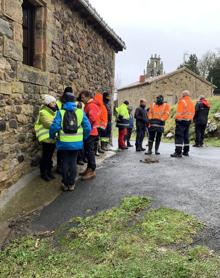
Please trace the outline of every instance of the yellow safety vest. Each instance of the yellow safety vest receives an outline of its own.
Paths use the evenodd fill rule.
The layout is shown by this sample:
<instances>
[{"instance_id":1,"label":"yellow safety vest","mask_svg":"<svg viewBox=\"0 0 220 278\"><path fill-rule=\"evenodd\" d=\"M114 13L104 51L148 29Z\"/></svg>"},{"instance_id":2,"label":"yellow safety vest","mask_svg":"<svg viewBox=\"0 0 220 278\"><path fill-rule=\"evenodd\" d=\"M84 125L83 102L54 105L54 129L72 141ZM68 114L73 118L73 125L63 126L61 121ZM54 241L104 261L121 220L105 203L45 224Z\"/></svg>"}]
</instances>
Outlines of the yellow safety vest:
<instances>
[{"instance_id":1,"label":"yellow safety vest","mask_svg":"<svg viewBox=\"0 0 220 278\"><path fill-rule=\"evenodd\" d=\"M36 135L37 138L39 142L42 142L47 140L50 139L49 130L44 127L42 123L40 123L40 113L35 124L34 128ZM54 114L53 116L49 111L44 108L41 108L45 111L44 112L48 117L49 118L54 118Z\"/></svg>"},{"instance_id":2,"label":"yellow safety vest","mask_svg":"<svg viewBox=\"0 0 220 278\"><path fill-rule=\"evenodd\" d=\"M57 100L56 103L59 110L63 109L62 108L62 104L61 100Z\"/></svg>"},{"instance_id":3,"label":"yellow safety vest","mask_svg":"<svg viewBox=\"0 0 220 278\"><path fill-rule=\"evenodd\" d=\"M83 141L83 129L81 125L82 123L83 117L83 113L82 109L76 109L75 112L77 117L77 121L78 129L76 134L68 134L63 132L63 121L66 110L61 109L60 111L62 119L62 128L60 132L59 133L59 141L62 142L70 143L75 142L79 142Z\"/></svg>"}]
</instances>

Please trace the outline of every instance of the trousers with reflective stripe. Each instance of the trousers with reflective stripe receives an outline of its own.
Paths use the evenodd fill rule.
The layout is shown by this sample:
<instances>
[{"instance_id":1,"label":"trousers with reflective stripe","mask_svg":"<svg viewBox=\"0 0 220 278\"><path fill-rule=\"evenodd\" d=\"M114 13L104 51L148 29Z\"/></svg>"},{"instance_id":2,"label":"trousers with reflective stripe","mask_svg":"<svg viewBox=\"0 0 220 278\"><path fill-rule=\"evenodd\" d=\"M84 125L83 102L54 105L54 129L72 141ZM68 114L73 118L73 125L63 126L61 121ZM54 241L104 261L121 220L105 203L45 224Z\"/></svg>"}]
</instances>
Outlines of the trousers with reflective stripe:
<instances>
[{"instance_id":1,"label":"trousers with reflective stripe","mask_svg":"<svg viewBox=\"0 0 220 278\"><path fill-rule=\"evenodd\" d=\"M75 111L77 118L77 122L78 128L77 133L73 134L68 134L63 132L63 123L64 117L66 110L61 109L60 111L62 119L62 125L61 123L62 129L59 134L59 141L62 142L70 143L73 142L79 142L83 141L83 129L81 125L82 123L83 117L83 113L82 109L76 109Z\"/></svg>"}]
</instances>

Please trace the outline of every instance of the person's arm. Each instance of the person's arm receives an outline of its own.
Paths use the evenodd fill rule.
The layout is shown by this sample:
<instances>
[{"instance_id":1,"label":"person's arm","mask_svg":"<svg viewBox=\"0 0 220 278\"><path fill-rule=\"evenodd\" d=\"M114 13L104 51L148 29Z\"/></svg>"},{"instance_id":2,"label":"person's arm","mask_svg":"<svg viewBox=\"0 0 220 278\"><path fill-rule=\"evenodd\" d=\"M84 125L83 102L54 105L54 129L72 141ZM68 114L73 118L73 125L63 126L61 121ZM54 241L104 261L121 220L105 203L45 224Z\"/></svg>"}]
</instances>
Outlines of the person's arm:
<instances>
[{"instance_id":1,"label":"person's arm","mask_svg":"<svg viewBox=\"0 0 220 278\"><path fill-rule=\"evenodd\" d=\"M54 139L56 135L56 133L60 131L62 127L61 125L62 117L60 111L58 111L57 110L56 115L54 119L52 124L51 124L49 132L51 140L52 139Z\"/></svg>"},{"instance_id":2,"label":"person's arm","mask_svg":"<svg viewBox=\"0 0 220 278\"><path fill-rule=\"evenodd\" d=\"M161 119L162 121L166 121L169 117L170 111L170 106L167 102L165 105L166 105L164 111L164 112Z\"/></svg>"},{"instance_id":3,"label":"person's arm","mask_svg":"<svg viewBox=\"0 0 220 278\"><path fill-rule=\"evenodd\" d=\"M89 137L92 127L91 129L91 125L88 118L87 117L85 113L83 113L82 128L83 126L83 135L84 139L87 139Z\"/></svg>"},{"instance_id":4,"label":"person's arm","mask_svg":"<svg viewBox=\"0 0 220 278\"><path fill-rule=\"evenodd\" d=\"M51 115L52 116L48 116L48 113L43 110L41 110L39 114L39 119L44 128L49 129L53 121L53 116Z\"/></svg>"}]
</instances>

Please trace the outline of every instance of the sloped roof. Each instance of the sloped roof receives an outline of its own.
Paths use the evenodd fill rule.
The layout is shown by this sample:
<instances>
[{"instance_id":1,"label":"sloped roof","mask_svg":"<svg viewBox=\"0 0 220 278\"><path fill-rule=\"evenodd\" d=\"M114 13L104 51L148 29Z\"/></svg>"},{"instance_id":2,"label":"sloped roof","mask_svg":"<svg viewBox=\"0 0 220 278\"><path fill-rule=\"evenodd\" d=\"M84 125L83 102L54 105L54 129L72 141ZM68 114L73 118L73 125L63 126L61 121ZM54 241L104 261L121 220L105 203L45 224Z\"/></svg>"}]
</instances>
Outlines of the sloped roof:
<instances>
[{"instance_id":1,"label":"sloped roof","mask_svg":"<svg viewBox=\"0 0 220 278\"><path fill-rule=\"evenodd\" d=\"M185 71L199 79L203 82L214 88L216 87L216 86L205 79L192 71L185 67L183 67L167 74L157 76L148 78L143 82L138 81L138 82L133 83L118 89L118 91L123 91L121 90L129 89L135 87L143 86L151 84L151 83L165 79L182 72Z\"/></svg>"},{"instance_id":2,"label":"sloped roof","mask_svg":"<svg viewBox=\"0 0 220 278\"><path fill-rule=\"evenodd\" d=\"M113 29L109 27L109 26L104 20L92 6L88 0L71 0L71 2L74 6L74 9L78 11L82 17L86 19L88 23L89 24L103 37L104 37L111 46L115 51L115 52L122 51L127 48L126 47L125 42L117 35Z\"/></svg>"}]
</instances>

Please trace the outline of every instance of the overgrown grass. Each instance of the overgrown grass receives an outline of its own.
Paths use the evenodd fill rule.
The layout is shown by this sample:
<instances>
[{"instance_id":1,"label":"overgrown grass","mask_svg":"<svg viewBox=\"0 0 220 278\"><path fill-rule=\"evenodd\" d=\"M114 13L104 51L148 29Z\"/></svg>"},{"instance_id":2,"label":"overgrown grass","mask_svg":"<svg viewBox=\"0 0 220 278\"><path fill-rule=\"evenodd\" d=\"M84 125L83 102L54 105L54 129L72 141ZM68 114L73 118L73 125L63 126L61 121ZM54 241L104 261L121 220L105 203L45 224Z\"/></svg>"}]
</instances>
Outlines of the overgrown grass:
<instances>
[{"instance_id":1,"label":"overgrown grass","mask_svg":"<svg viewBox=\"0 0 220 278\"><path fill-rule=\"evenodd\" d=\"M220 258L210 250L204 247L187 248L181 251L181 246L192 243L194 237L202 230L202 224L193 217L176 210L166 208L154 209L149 209L150 201L147 197L135 197L124 198L118 208L113 208L85 218L75 218L70 221L68 229L58 230L53 237L48 238L26 237L14 241L0 253L0 277L60 277L75 277L80 278L85 277L110 278L136 278L140 277L151 278L209 278L220 277Z\"/></svg>"}]
</instances>

